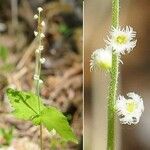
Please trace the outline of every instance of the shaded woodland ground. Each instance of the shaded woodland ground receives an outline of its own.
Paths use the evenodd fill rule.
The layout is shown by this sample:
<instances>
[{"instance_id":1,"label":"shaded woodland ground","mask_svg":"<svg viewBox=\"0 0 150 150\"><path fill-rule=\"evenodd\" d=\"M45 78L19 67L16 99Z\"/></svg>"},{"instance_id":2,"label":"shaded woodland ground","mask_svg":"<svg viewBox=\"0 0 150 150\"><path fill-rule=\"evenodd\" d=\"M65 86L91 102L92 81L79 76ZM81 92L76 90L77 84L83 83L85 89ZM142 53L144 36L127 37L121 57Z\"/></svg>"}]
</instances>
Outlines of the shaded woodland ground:
<instances>
[{"instance_id":1,"label":"shaded woodland ground","mask_svg":"<svg viewBox=\"0 0 150 150\"><path fill-rule=\"evenodd\" d=\"M58 108L67 116L72 127L79 140L79 144L77 145L70 143L65 143L56 135L54 136L45 129L43 130L44 150L64 150L77 150L82 149L82 1L52 0L34 0L30 1L26 0L15 0L10 1L8 0L1 0L0 3L0 146L0 150L39 150L39 132L38 127L34 126L29 122L26 122L16 119L10 114L11 108L5 93L7 87L14 87L20 90L24 90L26 91L33 90L33 78L35 66L35 51L37 44L33 33L36 28L36 25L33 17L38 6L41 6L44 10L44 15L43 17L46 25L43 56L45 57L46 61L42 66L42 78L44 82L41 91L41 95L44 101L45 105L50 105Z\"/></svg>"}]
</instances>

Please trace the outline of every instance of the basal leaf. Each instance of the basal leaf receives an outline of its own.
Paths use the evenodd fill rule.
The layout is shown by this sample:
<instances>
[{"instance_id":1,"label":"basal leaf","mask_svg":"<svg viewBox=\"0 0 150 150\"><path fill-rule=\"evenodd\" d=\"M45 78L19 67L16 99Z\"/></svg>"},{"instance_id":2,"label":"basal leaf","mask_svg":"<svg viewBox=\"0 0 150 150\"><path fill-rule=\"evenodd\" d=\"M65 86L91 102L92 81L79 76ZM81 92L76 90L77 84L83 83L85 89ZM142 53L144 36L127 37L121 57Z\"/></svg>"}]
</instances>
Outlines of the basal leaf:
<instances>
[{"instance_id":1,"label":"basal leaf","mask_svg":"<svg viewBox=\"0 0 150 150\"><path fill-rule=\"evenodd\" d=\"M41 121L44 126L50 131L53 129L55 129L58 134L66 141L71 141L77 143L78 143L77 139L72 130L71 127L70 127L66 117L59 111L56 108L52 107L48 107L50 108L45 108L41 113Z\"/></svg>"},{"instance_id":2,"label":"basal leaf","mask_svg":"<svg viewBox=\"0 0 150 150\"><path fill-rule=\"evenodd\" d=\"M12 112L17 118L25 120L32 120L37 117L39 116L38 99L38 97L34 94L30 92L28 92L18 91L10 88L8 89L7 90L7 95L11 104L13 108L13 112ZM42 111L44 108L43 104L41 103L41 99L40 102L40 106Z\"/></svg>"},{"instance_id":3,"label":"basal leaf","mask_svg":"<svg viewBox=\"0 0 150 150\"><path fill-rule=\"evenodd\" d=\"M40 99L40 109L41 111L39 113L38 102L38 97L34 94L30 92L28 92L18 91L10 88L8 89L7 90L7 95L13 108L13 113L16 117L24 120L28 120L32 121L33 124L38 125L42 123L49 131L55 129L58 134L66 141L72 141L76 143L78 142L77 139L68 123L67 118L59 111L55 108L54 107L50 107L46 108L42 103Z\"/></svg>"}]
</instances>

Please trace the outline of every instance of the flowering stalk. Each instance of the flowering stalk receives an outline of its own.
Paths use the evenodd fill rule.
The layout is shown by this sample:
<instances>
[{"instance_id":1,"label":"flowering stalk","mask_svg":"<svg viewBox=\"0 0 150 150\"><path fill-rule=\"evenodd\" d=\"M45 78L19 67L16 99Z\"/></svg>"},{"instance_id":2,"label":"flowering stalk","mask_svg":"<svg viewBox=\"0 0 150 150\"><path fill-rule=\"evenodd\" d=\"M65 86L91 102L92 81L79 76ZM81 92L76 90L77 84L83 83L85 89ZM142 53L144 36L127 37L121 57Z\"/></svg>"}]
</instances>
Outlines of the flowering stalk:
<instances>
[{"instance_id":1,"label":"flowering stalk","mask_svg":"<svg viewBox=\"0 0 150 150\"><path fill-rule=\"evenodd\" d=\"M41 58L41 53L43 49L42 42L42 40L44 36L42 29L44 28L42 28L43 24L43 21L41 19L41 11L43 10L40 6L38 9L38 15L35 15L34 18L37 19L38 19L38 24L37 31L34 32L34 33L37 38L38 43L38 47L35 52L36 53L36 57L35 72L34 78L35 82L35 93L38 97L38 103L39 115L41 111L40 100L40 84L43 82L40 78L41 70L41 63L43 63L44 58ZM42 135L42 124L40 124L40 144L41 150L43 150Z\"/></svg>"},{"instance_id":2,"label":"flowering stalk","mask_svg":"<svg viewBox=\"0 0 150 150\"><path fill-rule=\"evenodd\" d=\"M119 60L119 54L113 52L112 57L112 66L110 74L111 74L111 79L109 89L108 107L108 122L107 139L107 150L114 150L115 133L115 111L114 107L116 102L117 84L118 80L118 76ZM115 29L116 28L119 26L119 0L112 0L112 25Z\"/></svg>"}]
</instances>

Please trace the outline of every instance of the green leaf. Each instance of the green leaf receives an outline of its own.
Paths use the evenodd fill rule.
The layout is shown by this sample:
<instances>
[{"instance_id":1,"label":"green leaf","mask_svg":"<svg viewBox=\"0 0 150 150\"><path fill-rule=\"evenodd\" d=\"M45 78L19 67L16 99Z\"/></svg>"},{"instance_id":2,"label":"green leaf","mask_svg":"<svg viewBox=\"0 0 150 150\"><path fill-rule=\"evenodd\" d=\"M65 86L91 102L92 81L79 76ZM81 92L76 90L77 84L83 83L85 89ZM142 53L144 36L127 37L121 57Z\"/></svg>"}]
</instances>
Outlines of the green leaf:
<instances>
[{"instance_id":1,"label":"green leaf","mask_svg":"<svg viewBox=\"0 0 150 150\"><path fill-rule=\"evenodd\" d=\"M8 49L5 47L1 45L0 46L0 58L5 62L8 56Z\"/></svg>"},{"instance_id":2,"label":"green leaf","mask_svg":"<svg viewBox=\"0 0 150 150\"><path fill-rule=\"evenodd\" d=\"M40 119L41 117L41 122L50 132L53 129L55 129L58 134L66 141L71 141L77 143L78 143L78 141L71 128L69 125L69 124L66 117L59 111L56 108L52 107L48 107L50 108L45 108L41 113Z\"/></svg>"},{"instance_id":3,"label":"green leaf","mask_svg":"<svg viewBox=\"0 0 150 150\"><path fill-rule=\"evenodd\" d=\"M55 129L58 134L66 141L72 141L76 143L78 143L77 139L68 123L67 118L59 111L56 108L52 107L46 108L42 103L40 99L40 111L39 113L38 102L38 97L34 94L30 92L28 92L18 91L10 88L8 89L7 90L7 95L9 99L11 104L14 109L13 113L17 118L25 120L29 120L32 121L33 124L38 125L42 123L50 132L53 129Z\"/></svg>"},{"instance_id":4,"label":"green leaf","mask_svg":"<svg viewBox=\"0 0 150 150\"><path fill-rule=\"evenodd\" d=\"M28 92L18 91L10 88L8 89L7 90L7 95L13 108L13 112L12 112L16 117L17 118L25 120L31 120L31 121L37 117L39 116L38 99L38 97L34 94L30 92ZM44 105L41 103L41 99L40 102L40 106L42 111L44 109Z\"/></svg>"}]
</instances>

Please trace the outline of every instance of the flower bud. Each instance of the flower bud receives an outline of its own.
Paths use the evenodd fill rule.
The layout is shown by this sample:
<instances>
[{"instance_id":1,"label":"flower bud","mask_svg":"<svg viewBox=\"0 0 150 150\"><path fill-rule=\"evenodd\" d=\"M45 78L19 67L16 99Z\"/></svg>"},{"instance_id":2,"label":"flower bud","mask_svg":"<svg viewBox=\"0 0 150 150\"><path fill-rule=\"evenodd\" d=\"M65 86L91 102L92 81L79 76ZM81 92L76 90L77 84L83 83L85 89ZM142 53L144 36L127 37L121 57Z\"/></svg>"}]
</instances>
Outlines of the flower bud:
<instances>
[{"instance_id":1,"label":"flower bud","mask_svg":"<svg viewBox=\"0 0 150 150\"><path fill-rule=\"evenodd\" d=\"M44 11L43 10L43 8L39 7L36 9L40 12Z\"/></svg>"},{"instance_id":2,"label":"flower bud","mask_svg":"<svg viewBox=\"0 0 150 150\"><path fill-rule=\"evenodd\" d=\"M91 61L90 66L91 70L96 69L94 68L101 69L99 68L104 69L105 69L107 70L111 68L112 66L112 53L110 49L108 48L104 49L98 49L94 51L91 57Z\"/></svg>"},{"instance_id":3,"label":"flower bud","mask_svg":"<svg viewBox=\"0 0 150 150\"><path fill-rule=\"evenodd\" d=\"M34 19L38 19L38 15L36 13L34 16Z\"/></svg>"}]
</instances>

